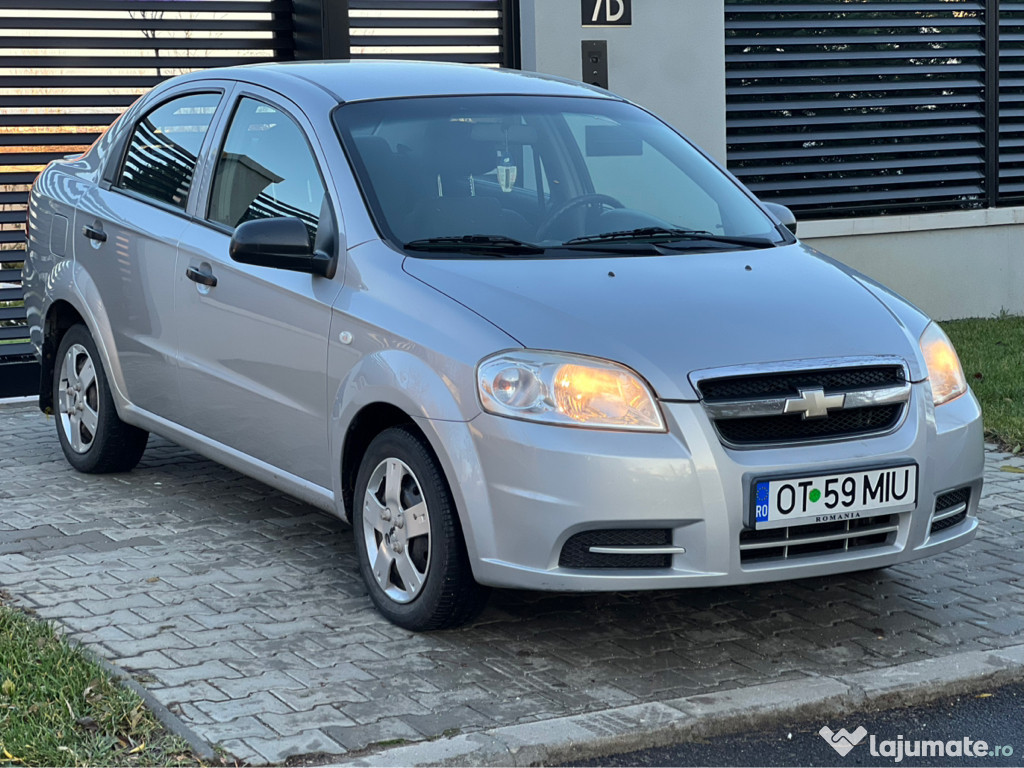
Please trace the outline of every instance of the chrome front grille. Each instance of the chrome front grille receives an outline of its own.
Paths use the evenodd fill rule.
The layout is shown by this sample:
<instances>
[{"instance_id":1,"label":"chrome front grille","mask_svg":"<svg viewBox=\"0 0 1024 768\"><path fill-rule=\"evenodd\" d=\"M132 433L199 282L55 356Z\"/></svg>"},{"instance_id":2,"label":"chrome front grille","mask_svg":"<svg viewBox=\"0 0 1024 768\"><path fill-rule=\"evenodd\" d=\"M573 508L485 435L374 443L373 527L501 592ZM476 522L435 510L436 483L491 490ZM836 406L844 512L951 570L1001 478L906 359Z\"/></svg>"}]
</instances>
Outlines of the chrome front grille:
<instances>
[{"instance_id":1,"label":"chrome front grille","mask_svg":"<svg viewBox=\"0 0 1024 768\"><path fill-rule=\"evenodd\" d=\"M732 376L701 380L700 387L702 396L710 402L736 399L784 397L798 393L801 388L819 386L828 391L845 391L879 389L901 386L905 383L905 374L902 365L868 366L835 369L814 369L802 371L788 371Z\"/></svg>"},{"instance_id":2,"label":"chrome front grille","mask_svg":"<svg viewBox=\"0 0 1024 768\"><path fill-rule=\"evenodd\" d=\"M731 447L743 448L871 436L895 430L904 417L911 393L908 372L903 362L892 358L859 358L793 367L782 366L776 369L722 369L694 373L694 382L703 404L722 442Z\"/></svg>"},{"instance_id":3,"label":"chrome front grille","mask_svg":"<svg viewBox=\"0 0 1024 768\"><path fill-rule=\"evenodd\" d=\"M897 514L869 518L760 530L743 530L740 534L740 558L742 564L780 561L832 552L843 552L884 546L893 542L899 525Z\"/></svg>"}]
</instances>

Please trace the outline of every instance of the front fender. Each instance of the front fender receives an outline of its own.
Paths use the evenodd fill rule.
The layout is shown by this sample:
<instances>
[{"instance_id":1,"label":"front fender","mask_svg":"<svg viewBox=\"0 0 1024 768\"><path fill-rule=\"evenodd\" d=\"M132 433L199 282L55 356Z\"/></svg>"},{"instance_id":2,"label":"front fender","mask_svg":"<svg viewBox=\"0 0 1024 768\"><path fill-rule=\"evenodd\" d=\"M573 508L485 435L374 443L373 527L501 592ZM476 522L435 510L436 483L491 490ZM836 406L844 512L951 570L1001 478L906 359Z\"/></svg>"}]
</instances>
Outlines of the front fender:
<instances>
[{"instance_id":1,"label":"front fender","mask_svg":"<svg viewBox=\"0 0 1024 768\"><path fill-rule=\"evenodd\" d=\"M362 357L344 379L338 389L332 408L331 442L332 466L344 467L343 446L350 427L364 409L384 405L399 410L411 419L425 436L438 459L449 483L471 559L476 560L475 531L469 509L485 508L489 504L479 460L471 433L471 421L481 412L475 398L469 403L459 394L468 391L436 371L424 360L405 350L389 349ZM348 520L343 498L343 478L341 471L334 473L334 492L338 516ZM474 372L464 371L461 380Z\"/></svg>"}]
</instances>

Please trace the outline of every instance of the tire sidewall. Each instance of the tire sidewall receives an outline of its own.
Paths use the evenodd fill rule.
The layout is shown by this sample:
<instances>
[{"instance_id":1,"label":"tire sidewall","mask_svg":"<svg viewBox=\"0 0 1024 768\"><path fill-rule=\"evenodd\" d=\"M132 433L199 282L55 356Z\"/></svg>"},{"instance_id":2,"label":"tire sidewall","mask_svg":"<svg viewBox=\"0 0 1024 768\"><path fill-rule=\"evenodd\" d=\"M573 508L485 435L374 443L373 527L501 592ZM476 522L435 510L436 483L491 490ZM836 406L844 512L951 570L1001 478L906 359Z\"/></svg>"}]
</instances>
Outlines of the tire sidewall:
<instances>
[{"instance_id":1,"label":"tire sidewall","mask_svg":"<svg viewBox=\"0 0 1024 768\"><path fill-rule=\"evenodd\" d=\"M458 529L452 530L455 511L451 496L439 467L420 439L402 428L393 428L381 433L371 442L364 455L357 476L353 506L353 529L359 569L370 596L380 612L392 622L409 629L419 629L431 624L450 569L451 558L458 556ZM399 603L391 599L378 584L371 569L364 539L363 520L363 502L370 477L376 467L387 458L399 459L407 465L418 481L429 514L430 556L426 578L420 591L409 603ZM438 487L438 477L443 487Z\"/></svg>"}]
</instances>

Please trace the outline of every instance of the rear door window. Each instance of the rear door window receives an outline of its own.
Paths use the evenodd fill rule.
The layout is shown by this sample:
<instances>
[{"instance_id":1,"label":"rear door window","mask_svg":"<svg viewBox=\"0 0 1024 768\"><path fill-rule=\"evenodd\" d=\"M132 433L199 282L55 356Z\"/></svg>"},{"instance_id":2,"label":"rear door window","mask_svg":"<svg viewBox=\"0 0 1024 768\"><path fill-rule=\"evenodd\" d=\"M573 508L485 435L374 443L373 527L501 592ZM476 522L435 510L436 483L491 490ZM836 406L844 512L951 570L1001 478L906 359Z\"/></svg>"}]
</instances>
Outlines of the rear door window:
<instances>
[{"instance_id":1,"label":"rear door window","mask_svg":"<svg viewBox=\"0 0 1024 768\"><path fill-rule=\"evenodd\" d=\"M201 93L182 96L164 103L146 114L136 125L131 136L116 186L170 206L184 210L195 173L198 156L221 97L220 93Z\"/></svg>"}]
</instances>

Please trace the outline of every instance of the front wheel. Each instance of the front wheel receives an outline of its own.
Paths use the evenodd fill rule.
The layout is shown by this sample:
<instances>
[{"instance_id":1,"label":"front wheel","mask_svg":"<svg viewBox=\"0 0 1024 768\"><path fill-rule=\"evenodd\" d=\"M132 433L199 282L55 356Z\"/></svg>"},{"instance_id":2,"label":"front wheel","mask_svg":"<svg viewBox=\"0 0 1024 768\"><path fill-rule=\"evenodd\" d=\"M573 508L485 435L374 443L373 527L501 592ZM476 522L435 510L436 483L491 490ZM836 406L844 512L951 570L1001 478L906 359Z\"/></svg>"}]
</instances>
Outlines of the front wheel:
<instances>
[{"instance_id":1,"label":"front wheel","mask_svg":"<svg viewBox=\"0 0 1024 768\"><path fill-rule=\"evenodd\" d=\"M361 462L356 484L353 523L359 567L373 602L388 620L407 629L419 631L454 627L468 621L483 607L487 592L473 578L451 494L436 458L422 436L405 426L385 430L371 442Z\"/></svg>"},{"instance_id":2,"label":"front wheel","mask_svg":"<svg viewBox=\"0 0 1024 768\"><path fill-rule=\"evenodd\" d=\"M78 324L68 329L59 344L53 380L53 401L56 407L57 430L61 446L67 461L77 470L84 473L104 473L128 471L135 467L144 452L148 437L148 432L122 422L116 413L107 378L100 361L94 341L85 326Z\"/></svg>"}]
</instances>

